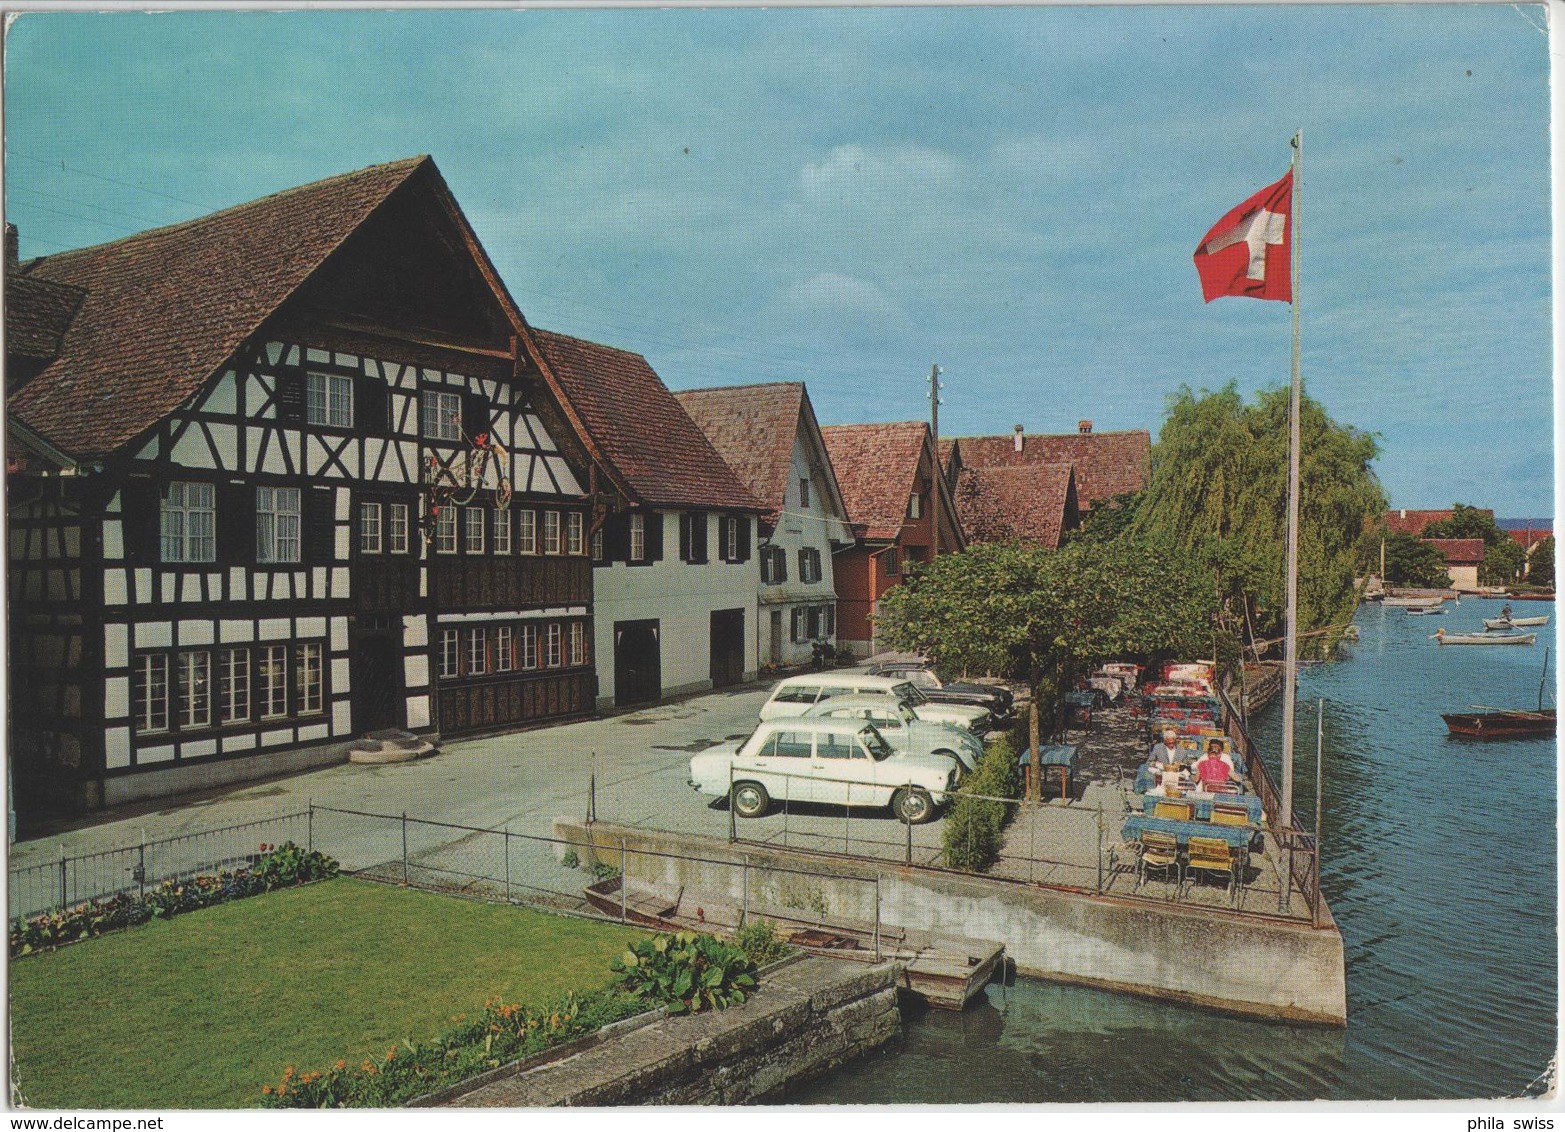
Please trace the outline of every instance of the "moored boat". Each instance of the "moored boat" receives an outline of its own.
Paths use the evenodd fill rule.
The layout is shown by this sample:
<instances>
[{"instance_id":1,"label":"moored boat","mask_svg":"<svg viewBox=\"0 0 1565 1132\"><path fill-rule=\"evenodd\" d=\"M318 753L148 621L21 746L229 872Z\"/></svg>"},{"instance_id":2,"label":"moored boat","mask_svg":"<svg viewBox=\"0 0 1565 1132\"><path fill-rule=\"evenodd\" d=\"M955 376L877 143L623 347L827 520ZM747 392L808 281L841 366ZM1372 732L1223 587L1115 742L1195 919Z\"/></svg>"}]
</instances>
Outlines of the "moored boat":
<instances>
[{"instance_id":1,"label":"moored boat","mask_svg":"<svg viewBox=\"0 0 1565 1132\"><path fill-rule=\"evenodd\" d=\"M1000 942L930 937L892 925L827 925L769 909L749 908L748 919L764 919L776 925L778 936L801 950L864 962L893 961L903 965L902 987L939 1009L960 1010L989 983L1002 959L1004 948ZM714 904L695 905L682 889L670 890L632 880L622 888L622 877L614 876L585 887L584 894L590 906L606 915L659 930L734 933L742 917L738 909Z\"/></svg>"},{"instance_id":2,"label":"moored boat","mask_svg":"<svg viewBox=\"0 0 1565 1132\"><path fill-rule=\"evenodd\" d=\"M1382 604L1387 607L1406 608L1433 608L1442 604L1446 599L1442 596L1436 596L1430 597L1419 596L1415 597L1384 597Z\"/></svg>"},{"instance_id":3,"label":"moored boat","mask_svg":"<svg viewBox=\"0 0 1565 1132\"><path fill-rule=\"evenodd\" d=\"M1507 630L1513 628L1540 626L1547 625L1550 619L1548 615L1534 617L1482 619L1486 630Z\"/></svg>"},{"instance_id":4,"label":"moored boat","mask_svg":"<svg viewBox=\"0 0 1565 1132\"><path fill-rule=\"evenodd\" d=\"M1417 616L1444 615L1447 611L1442 607L1413 607L1405 609L1406 615Z\"/></svg>"},{"instance_id":5,"label":"moored boat","mask_svg":"<svg viewBox=\"0 0 1565 1132\"><path fill-rule=\"evenodd\" d=\"M1442 628L1435 633L1434 639L1441 645L1521 645L1530 646L1535 643L1536 634L1503 634L1493 633L1471 634L1446 634Z\"/></svg>"},{"instance_id":6,"label":"moored boat","mask_svg":"<svg viewBox=\"0 0 1565 1132\"><path fill-rule=\"evenodd\" d=\"M1452 737L1497 738L1549 735L1556 735L1556 709L1551 708L1541 711L1513 710L1495 710L1467 713L1441 713Z\"/></svg>"}]
</instances>

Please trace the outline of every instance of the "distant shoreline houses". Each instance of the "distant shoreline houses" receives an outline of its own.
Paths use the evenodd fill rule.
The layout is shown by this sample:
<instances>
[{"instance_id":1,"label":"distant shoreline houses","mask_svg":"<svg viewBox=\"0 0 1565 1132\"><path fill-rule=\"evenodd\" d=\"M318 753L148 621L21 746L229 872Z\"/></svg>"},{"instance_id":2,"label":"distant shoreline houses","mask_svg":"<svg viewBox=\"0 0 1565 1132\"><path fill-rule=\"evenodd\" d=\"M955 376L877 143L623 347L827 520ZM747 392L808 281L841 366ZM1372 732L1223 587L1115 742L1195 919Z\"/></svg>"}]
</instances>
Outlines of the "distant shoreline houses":
<instances>
[{"instance_id":1,"label":"distant shoreline houses","mask_svg":"<svg viewBox=\"0 0 1565 1132\"><path fill-rule=\"evenodd\" d=\"M1456 516L1455 509L1417 509L1400 508L1387 511L1384 516L1385 529L1392 534L1409 535L1439 551L1444 560L1452 589L1476 591L1480 588L1479 573L1486 551L1483 538L1430 537L1425 533L1431 525L1448 522ZM1508 537L1523 550L1523 578L1531 571L1533 548L1553 535L1552 522L1534 524L1528 520L1518 528L1513 521L1498 524ZM1496 520L1491 509L1477 508L1477 514L1492 522Z\"/></svg>"},{"instance_id":2,"label":"distant shoreline houses","mask_svg":"<svg viewBox=\"0 0 1565 1132\"><path fill-rule=\"evenodd\" d=\"M533 327L511 297L431 158L419 157L357 171L103 245L17 262L15 230L8 230L6 293L11 771L19 809L90 810L336 763L365 735L443 737L499 732L742 682L837 651L870 655L878 600L922 563L980 541L1020 538L1057 548L1094 505L1145 485L1151 437L1145 432L961 437L938 444L924 422L821 426L803 382L747 384L672 393L640 354Z\"/></svg>"}]
</instances>

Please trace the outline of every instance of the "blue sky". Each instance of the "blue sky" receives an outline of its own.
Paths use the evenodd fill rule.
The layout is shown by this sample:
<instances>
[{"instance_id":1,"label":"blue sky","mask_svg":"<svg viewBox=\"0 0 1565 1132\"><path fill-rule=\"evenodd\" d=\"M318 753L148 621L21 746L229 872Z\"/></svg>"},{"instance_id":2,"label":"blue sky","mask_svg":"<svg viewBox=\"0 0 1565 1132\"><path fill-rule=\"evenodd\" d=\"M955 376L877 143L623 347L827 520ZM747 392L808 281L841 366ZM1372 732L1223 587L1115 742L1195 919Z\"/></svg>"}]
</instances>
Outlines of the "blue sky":
<instances>
[{"instance_id":1,"label":"blue sky","mask_svg":"<svg viewBox=\"0 0 1565 1132\"><path fill-rule=\"evenodd\" d=\"M6 209L26 257L104 241L340 172L417 153L432 154L530 321L645 353L671 388L804 379L824 423L926 417L929 364L945 367L942 434L1069 431L1081 417L1104 429L1159 426L1168 393L1236 381L1245 392L1288 381L1288 307L1238 298L1203 304L1190 252L1221 213L1286 171L1292 130L1305 129L1301 265L1305 384L1336 418L1381 435L1379 474L1396 506L1436 506L1460 499L1516 516L1553 514L1547 44L1539 6L1412 6L519 11L28 13L10 27L6 60Z\"/></svg>"}]
</instances>

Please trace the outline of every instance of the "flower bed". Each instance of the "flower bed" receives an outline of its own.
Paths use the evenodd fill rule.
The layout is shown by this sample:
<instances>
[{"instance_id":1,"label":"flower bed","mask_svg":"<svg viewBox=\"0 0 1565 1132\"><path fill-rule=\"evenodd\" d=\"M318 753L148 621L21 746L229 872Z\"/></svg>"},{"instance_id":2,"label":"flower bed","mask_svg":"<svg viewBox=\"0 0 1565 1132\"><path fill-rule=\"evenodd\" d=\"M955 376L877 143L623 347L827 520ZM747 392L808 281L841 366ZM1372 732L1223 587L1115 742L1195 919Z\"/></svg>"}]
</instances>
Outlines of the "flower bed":
<instances>
[{"instance_id":1,"label":"flower bed","mask_svg":"<svg viewBox=\"0 0 1565 1132\"><path fill-rule=\"evenodd\" d=\"M306 852L291 841L278 845L262 844L256 862L245 868L187 879L165 881L139 895L124 893L16 921L10 926L9 947L13 958L53 948L160 918L337 875L338 862L318 852Z\"/></svg>"}]
</instances>

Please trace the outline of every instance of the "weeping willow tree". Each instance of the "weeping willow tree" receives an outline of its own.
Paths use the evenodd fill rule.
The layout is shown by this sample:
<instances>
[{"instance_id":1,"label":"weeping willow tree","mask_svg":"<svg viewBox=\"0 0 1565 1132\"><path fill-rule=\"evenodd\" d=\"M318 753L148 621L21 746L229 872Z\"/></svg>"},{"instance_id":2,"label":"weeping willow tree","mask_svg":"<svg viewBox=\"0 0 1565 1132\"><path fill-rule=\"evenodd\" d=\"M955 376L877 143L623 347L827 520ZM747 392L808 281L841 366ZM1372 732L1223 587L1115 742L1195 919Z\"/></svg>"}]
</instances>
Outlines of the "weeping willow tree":
<instances>
[{"instance_id":1,"label":"weeping willow tree","mask_svg":"<svg viewBox=\"0 0 1565 1132\"><path fill-rule=\"evenodd\" d=\"M1153 450L1149 485L1136 510L1135 531L1171 542L1209 569L1215 594L1241 627L1261 637L1281 634L1285 615L1289 392L1285 388L1262 391L1253 404L1246 404L1233 383L1216 392L1183 390L1169 399L1166 419ZM1305 396L1301 403L1301 450L1298 614L1300 632L1346 626L1354 609L1357 545L1364 531L1386 508L1386 497L1370 466L1378 451L1373 435L1331 420L1320 404ZM1335 643L1336 634L1326 633L1316 640L1326 649Z\"/></svg>"}]
</instances>

